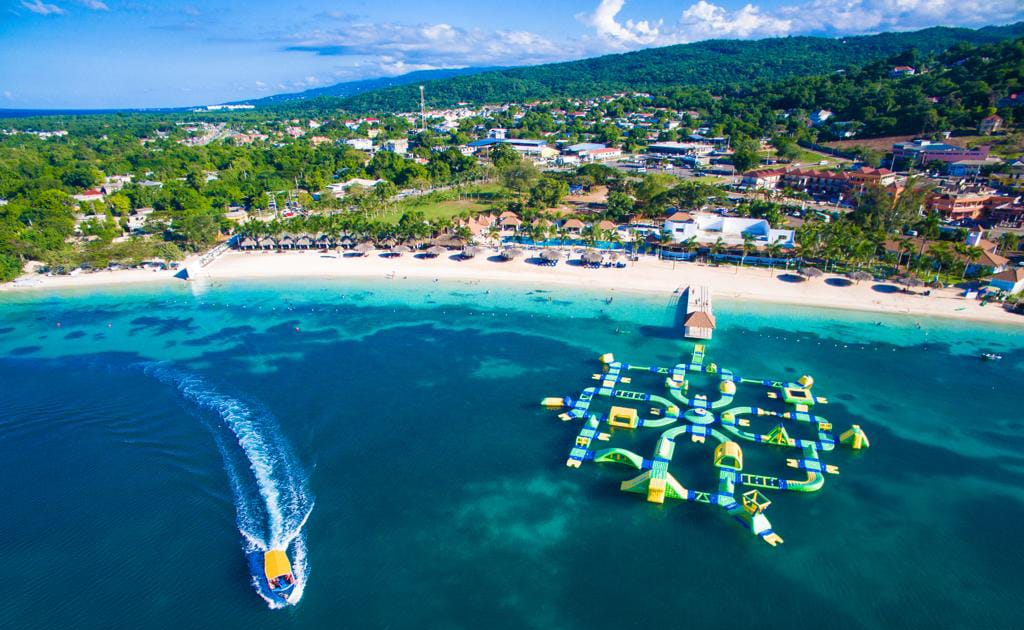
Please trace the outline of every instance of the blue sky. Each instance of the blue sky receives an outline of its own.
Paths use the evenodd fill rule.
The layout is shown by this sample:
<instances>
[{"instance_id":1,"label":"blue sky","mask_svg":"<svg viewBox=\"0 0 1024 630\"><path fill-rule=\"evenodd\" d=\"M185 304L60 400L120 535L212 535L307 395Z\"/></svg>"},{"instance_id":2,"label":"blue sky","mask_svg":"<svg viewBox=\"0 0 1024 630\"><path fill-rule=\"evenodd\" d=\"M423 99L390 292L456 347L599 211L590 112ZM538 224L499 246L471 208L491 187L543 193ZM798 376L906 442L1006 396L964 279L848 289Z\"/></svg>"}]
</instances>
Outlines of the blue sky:
<instances>
[{"instance_id":1,"label":"blue sky","mask_svg":"<svg viewBox=\"0 0 1024 630\"><path fill-rule=\"evenodd\" d=\"M712 38L754 38L800 34L856 34L919 28L939 24L972 26L1007 23L1024 19L1022 0L725 0L309 0L305 2L250 0L246 2L155 0L0 0L0 108L68 108L181 106L246 99L351 80L432 68L541 63Z\"/></svg>"}]
</instances>

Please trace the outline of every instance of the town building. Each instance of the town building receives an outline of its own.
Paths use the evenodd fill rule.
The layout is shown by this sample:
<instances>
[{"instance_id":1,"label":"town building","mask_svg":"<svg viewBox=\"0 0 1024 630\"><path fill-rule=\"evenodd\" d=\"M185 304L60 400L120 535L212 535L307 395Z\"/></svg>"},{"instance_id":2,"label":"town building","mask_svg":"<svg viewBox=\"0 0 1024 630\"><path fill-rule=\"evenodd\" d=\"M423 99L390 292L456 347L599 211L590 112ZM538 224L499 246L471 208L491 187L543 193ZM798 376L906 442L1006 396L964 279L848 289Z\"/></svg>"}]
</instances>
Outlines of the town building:
<instances>
[{"instance_id":1,"label":"town building","mask_svg":"<svg viewBox=\"0 0 1024 630\"><path fill-rule=\"evenodd\" d=\"M893 144L893 157L898 160L905 160L918 164L925 164L936 161L950 163L965 160L987 160L989 153L990 146L981 146L971 149L923 139L917 139L909 142L901 142Z\"/></svg>"},{"instance_id":2,"label":"town building","mask_svg":"<svg viewBox=\"0 0 1024 630\"><path fill-rule=\"evenodd\" d=\"M984 135L989 135L1001 129L1004 121L1000 116L993 114L982 119L979 124L978 129L979 134Z\"/></svg>"},{"instance_id":3,"label":"town building","mask_svg":"<svg viewBox=\"0 0 1024 630\"><path fill-rule=\"evenodd\" d=\"M707 214L694 214L685 221L675 221L673 216L664 222L664 230L676 243L694 239L697 244L713 244L720 240L727 246L743 245L747 236L753 237L756 245L778 244L785 248L789 248L795 245L795 230L778 229L772 228L766 220L762 219L729 217Z\"/></svg>"}]
</instances>

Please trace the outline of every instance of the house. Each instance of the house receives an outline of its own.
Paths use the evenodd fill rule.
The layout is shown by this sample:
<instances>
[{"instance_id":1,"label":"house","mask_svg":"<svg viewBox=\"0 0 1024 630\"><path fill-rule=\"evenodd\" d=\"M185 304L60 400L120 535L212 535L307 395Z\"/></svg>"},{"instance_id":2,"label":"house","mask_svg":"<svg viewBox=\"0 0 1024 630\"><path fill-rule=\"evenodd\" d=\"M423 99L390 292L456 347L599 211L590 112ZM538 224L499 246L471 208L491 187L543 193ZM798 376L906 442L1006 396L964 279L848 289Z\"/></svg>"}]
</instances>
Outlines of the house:
<instances>
[{"instance_id":1,"label":"house","mask_svg":"<svg viewBox=\"0 0 1024 630\"><path fill-rule=\"evenodd\" d=\"M105 195L100 189L89 189L73 196L74 199L80 202L102 201Z\"/></svg>"},{"instance_id":2,"label":"house","mask_svg":"<svg viewBox=\"0 0 1024 630\"><path fill-rule=\"evenodd\" d=\"M400 155L408 152L409 142L407 139L393 139L391 140L386 140L383 145L383 150L392 152Z\"/></svg>"},{"instance_id":3,"label":"house","mask_svg":"<svg viewBox=\"0 0 1024 630\"><path fill-rule=\"evenodd\" d=\"M829 110L822 109L812 113L809 117L810 121L813 126L818 126L824 123L833 116L833 112Z\"/></svg>"},{"instance_id":4,"label":"house","mask_svg":"<svg viewBox=\"0 0 1024 630\"><path fill-rule=\"evenodd\" d=\"M760 219L728 217L706 214L692 215L689 221L676 221L671 217L665 221L664 230L675 243L691 240L703 244L712 244L720 240L726 245L741 245L745 243L745 237L753 237L755 245L776 244L788 249L795 246L795 231L772 228L766 220Z\"/></svg>"},{"instance_id":5,"label":"house","mask_svg":"<svg viewBox=\"0 0 1024 630\"><path fill-rule=\"evenodd\" d=\"M502 230L517 231L522 227L522 221L518 216L518 215L510 211L506 211L499 214L498 223Z\"/></svg>"},{"instance_id":6,"label":"house","mask_svg":"<svg viewBox=\"0 0 1024 630\"><path fill-rule=\"evenodd\" d=\"M822 170L800 169L794 169L784 173L781 178L782 186L794 190L804 191L813 194L835 195L844 193L850 189L850 180L847 172Z\"/></svg>"},{"instance_id":7,"label":"house","mask_svg":"<svg viewBox=\"0 0 1024 630\"><path fill-rule=\"evenodd\" d=\"M997 115L991 115L982 119L979 124L978 129L979 134L984 135L989 135L999 130L1003 125L1003 119Z\"/></svg>"},{"instance_id":8,"label":"house","mask_svg":"<svg viewBox=\"0 0 1024 630\"><path fill-rule=\"evenodd\" d=\"M488 130L487 138L494 139L506 139L507 135L507 129L503 128L492 128Z\"/></svg>"},{"instance_id":9,"label":"house","mask_svg":"<svg viewBox=\"0 0 1024 630\"><path fill-rule=\"evenodd\" d=\"M373 147L373 140L369 138L353 138L345 140L346 145L360 151L372 151Z\"/></svg>"},{"instance_id":10,"label":"house","mask_svg":"<svg viewBox=\"0 0 1024 630\"><path fill-rule=\"evenodd\" d=\"M911 76L916 73L916 69L912 67L904 65L893 67L889 72L889 77L895 78L905 76Z\"/></svg>"},{"instance_id":11,"label":"house","mask_svg":"<svg viewBox=\"0 0 1024 630\"><path fill-rule=\"evenodd\" d=\"M989 158L986 160L962 160L955 162L947 163L946 168L946 173L953 177L974 177L979 175L983 167L997 164L1001 161L996 158Z\"/></svg>"},{"instance_id":12,"label":"house","mask_svg":"<svg viewBox=\"0 0 1024 630\"><path fill-rule=\"evenodd\" d=\"M351 187L356 186L364 188L372 188L385 181L381 179L376 179L372 180L363 178L354 178L344 182L331 184L326 187L337 199L343 197Z\"/></svg>"},{"instance_id":13,"label":"house","mask_svg":"<svg viewBox=\"0 0 1024 630\"><path fill-rule=\"evenodd\" d=\"M754 170L743 173L740 186L750 189L761 190L761 189L770 190L777 188L783 176L787 171L783 168L765 169Z\"/></svg>"},{"instance_id":14,"label":"house","mask_svg":"<svg viewBox=\"0 0 1024 630\"><path fill-rule=\"evenodd\" d=\"M1002 271L996 274L989 279L989 286L995 289L1011 294L1019 293L1024 290L1024 267L1013 267Z\"/></svg>"},{"instance_id":15,"label":"house","mask_svg":"<svg viewBox=\"0 0 1024 630\"><path fill-rule=\"evenodd\" d=\"M580 220L575 218L571 218L564 221L561 226L562 230L569 234L580 235L586 225Z\"/></svg>"},{"instance_id":16,"label":"house","mask_svg":"<svg viewBox=\"0 0 1024 630\"><path fill-rule=\"evenodd\" d=\"M612 147L606 147L604 148L595 149L589 152L588 156L591 161L603 161L614 160L622 157L623 154L621 149Z\"/></svg>"}]
</instances>

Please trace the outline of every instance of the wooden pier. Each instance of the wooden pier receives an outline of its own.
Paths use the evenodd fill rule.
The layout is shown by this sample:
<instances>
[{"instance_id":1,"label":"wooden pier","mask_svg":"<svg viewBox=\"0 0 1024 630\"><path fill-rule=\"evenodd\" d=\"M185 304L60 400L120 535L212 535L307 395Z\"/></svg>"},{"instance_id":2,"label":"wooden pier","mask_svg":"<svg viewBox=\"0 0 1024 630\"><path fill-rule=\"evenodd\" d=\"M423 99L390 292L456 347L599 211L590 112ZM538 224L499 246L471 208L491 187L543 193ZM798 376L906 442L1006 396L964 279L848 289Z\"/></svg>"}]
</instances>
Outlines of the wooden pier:
<instances>
[{"instance_id":1,"label":"wooden pier","mask_svg":"<svg viewBox=\"0 0 1024 630\"><path fill-rule=\"evenodd\" d=\"M685 337L696 339L711 339L716 324L712 309L711 292L707 286L690 286L686 293L686 312L683 324Z\"/></svg>"}]
</instances>

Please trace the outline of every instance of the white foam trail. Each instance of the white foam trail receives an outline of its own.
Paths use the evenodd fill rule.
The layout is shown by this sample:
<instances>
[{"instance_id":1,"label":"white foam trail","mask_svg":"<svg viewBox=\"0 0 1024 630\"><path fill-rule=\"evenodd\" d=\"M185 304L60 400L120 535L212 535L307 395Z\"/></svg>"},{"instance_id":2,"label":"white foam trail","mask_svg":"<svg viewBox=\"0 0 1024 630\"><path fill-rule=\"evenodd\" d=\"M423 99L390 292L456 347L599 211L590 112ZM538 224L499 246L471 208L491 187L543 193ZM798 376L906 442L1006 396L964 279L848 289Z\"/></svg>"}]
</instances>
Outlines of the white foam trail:
<instances>
[{"instance_id":1,"label":"white foam trail","mask_svg":"<svg viewBox=\"0 0 1024 630\"><path fill-rule=\"evenodd\" d=\"M145 367L146 373L176 387L188 400L202 408L215 412L234 437L252 474L251 480L244 474L245 468L236 465L237 455L221 435L214 431L216 443L222 456L235 499L238 527L244 540L246 554L258 553L273 549L290 549L296 585L289 600L292 605L301 599L308 571L304 536L302 530L312 510L313 502L306 489L306 479L274 420L269 414L256 411L241 401L219 392L198 376L181 372L162 364L152 364ZM281 603L264 594L259 576L253 576L253 586L272 608L282 607ZM253 503L254 495L246 490L253 481L262 505Z\"/></svg>"}]
</instances>

